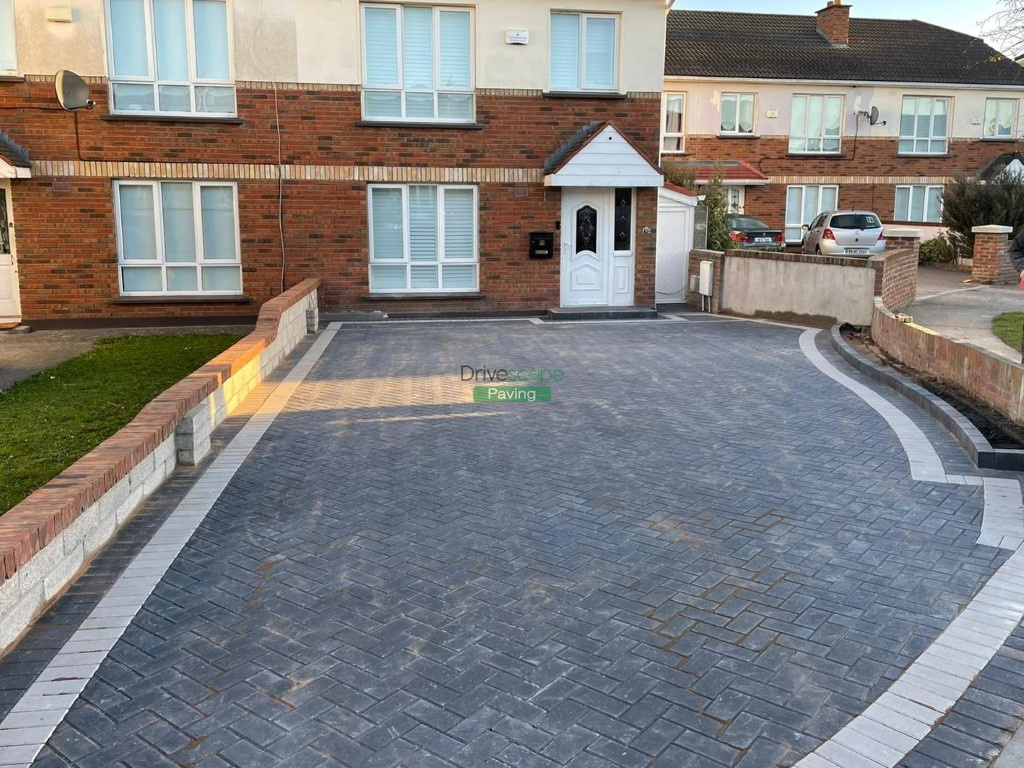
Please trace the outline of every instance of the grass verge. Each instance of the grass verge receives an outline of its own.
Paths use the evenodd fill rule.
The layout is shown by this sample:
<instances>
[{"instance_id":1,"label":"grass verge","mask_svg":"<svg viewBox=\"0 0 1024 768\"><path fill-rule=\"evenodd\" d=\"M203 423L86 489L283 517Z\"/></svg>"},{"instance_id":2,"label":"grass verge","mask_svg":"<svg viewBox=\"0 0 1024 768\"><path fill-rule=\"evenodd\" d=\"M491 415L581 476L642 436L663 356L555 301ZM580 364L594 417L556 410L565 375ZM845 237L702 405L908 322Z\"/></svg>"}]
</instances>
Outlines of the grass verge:
<instances>
[{"instance_id":1,"label":"grass verge","mask_svg":"<svg viewBox=\"0 0 1024 768\"><path fill-rule=\"evenodd\" d=\"M149 400L197 369L242 337L235 334L126 336L99 340L91 351L23 381L0 393L0 514L15 505L131 421Z\"/></svg>"},{"instance_id":2,"label":"grass verge","mask_svg":"<svg viewBox=\"0 0 1024 768\"><path fill-rule=\"evenodd\" d=\"M1000 315L993 319L992 324L993 333L1004 342L1015 349L1020 349L1022 340L1022 324L1024 324L1024 312L1009 312Z\"/></svg>"}]
</instances>

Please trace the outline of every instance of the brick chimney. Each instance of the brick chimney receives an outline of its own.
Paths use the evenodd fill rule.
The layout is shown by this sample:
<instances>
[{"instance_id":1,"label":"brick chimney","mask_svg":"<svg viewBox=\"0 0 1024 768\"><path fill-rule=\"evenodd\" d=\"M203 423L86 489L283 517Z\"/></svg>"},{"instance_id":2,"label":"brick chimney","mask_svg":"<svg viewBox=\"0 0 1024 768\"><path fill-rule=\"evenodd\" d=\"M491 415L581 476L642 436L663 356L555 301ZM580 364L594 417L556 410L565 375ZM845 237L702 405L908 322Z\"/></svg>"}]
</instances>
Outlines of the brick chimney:
<instances>
[{"instance_id":1,"label":"brick chimney","mask_svg":"<svg viewBox=\"0 0 1024 768\"><path fill-rule=\"evenodd\" d=\"M828 0L826 7L816 12L817 26L819 32L835 46L846 46L849 42L849 31L850 23L849 16L851 6L842 4L842 0Z\"/></svg>"}]
</instances>

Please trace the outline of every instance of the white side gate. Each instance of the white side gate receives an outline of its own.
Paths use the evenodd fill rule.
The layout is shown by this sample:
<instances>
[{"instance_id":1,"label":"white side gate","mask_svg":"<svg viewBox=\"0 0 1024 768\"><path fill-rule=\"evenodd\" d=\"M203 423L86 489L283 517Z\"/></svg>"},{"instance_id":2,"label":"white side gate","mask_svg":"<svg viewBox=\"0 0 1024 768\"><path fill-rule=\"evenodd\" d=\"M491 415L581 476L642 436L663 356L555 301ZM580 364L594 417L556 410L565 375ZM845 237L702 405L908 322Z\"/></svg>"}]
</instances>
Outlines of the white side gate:
<instances>
[{"instance_id":1,"label":"white side gate","mask_svg":"<svg viewBox=\"0 0 1024 768\"><path fill-rule=\"evenodd\" d=\"M682 303L685 299L689 260L689 254L693 247L694 223L695 210L698 202L697 196L682 188L667 184L659 190L656 268L656 300L658 304Z\"/></svg>"}]
</instances>

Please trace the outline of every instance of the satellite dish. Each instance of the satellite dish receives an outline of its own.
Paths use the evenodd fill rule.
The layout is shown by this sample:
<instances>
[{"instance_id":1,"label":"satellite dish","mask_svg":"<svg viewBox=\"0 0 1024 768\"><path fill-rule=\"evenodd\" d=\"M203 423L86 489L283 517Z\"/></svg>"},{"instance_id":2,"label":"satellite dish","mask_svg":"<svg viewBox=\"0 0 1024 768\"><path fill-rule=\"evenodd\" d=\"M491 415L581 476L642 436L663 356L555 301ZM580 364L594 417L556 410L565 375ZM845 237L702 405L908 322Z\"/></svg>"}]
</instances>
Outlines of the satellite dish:
<instances>
[{"instance_id":1,"label":"satellite dish","mask_svg":"<svg viewBox=\"0 0 1024 768\"><path fill-rule=\"evenodd\" d=\"M879 111L877 107L873 106L870 108L869 123L872 127L878 122L879 118Z\"/></svg>"},{"instance_id":2,"label":"satellite dish","mask_svg":"<svg viewBox=\"0 0 1024 768\"><path fill-rule=\"evenodd\" d=\"M55 80L56 96L61 107L69 111L73 111L84 108L91 109L95 106L95 102L89 98L89 87L82 77L69 70L61 70L56 73Z\"/></svg>"}]
</instances>

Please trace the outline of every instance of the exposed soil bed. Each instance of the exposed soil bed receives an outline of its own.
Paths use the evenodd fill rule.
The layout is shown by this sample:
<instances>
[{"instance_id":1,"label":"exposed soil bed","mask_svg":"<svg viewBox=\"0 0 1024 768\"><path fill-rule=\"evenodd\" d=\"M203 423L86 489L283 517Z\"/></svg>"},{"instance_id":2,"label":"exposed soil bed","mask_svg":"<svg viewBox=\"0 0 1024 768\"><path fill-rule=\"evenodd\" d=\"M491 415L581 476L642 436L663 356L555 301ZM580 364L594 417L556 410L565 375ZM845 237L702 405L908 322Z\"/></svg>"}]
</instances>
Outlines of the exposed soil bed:
<instances>
[{"instance_id":1,"label":"exposed soil bed","mask_svg":"<svg viewBox=\"0 0 1024 768\"><path fill-rule=\"evenodd\" d=\"M842 337L860 353L874 362L896 371L945 401L973 423L994 448L1013 449L1024 449L1024 427L1018 425L996 410L955 385L944 382L930 375L909 367L888 355L874 343L868 332L855 330L847 326L841 329Z\"/></svg>"}]
</instances>

